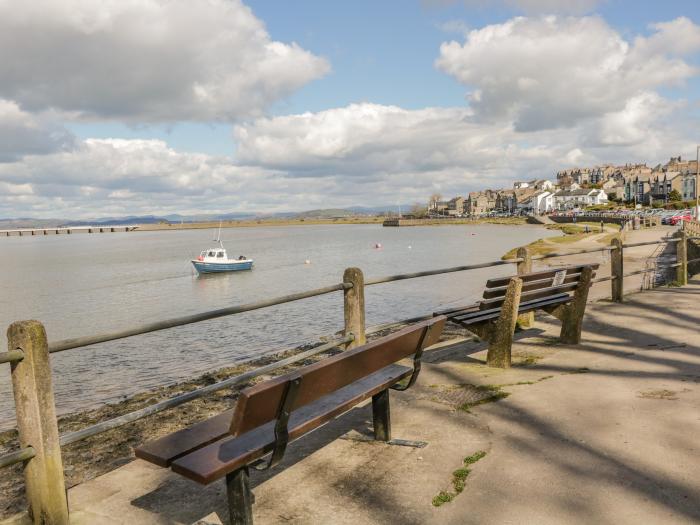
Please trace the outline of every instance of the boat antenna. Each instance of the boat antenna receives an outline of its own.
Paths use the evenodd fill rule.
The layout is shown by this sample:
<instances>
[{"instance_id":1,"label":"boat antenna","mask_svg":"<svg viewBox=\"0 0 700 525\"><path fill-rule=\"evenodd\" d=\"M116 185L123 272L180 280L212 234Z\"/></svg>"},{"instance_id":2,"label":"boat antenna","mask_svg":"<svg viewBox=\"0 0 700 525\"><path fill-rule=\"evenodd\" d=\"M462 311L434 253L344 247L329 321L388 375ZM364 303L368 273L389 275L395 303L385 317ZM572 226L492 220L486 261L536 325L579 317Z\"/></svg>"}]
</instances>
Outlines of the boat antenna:
<instances>
[{"instance_id":1,"label":"boat antenna","mask_svg":"<svg viewBox=\"0 0 700 525\"><path fill-rule=\"evenodd\" d=\"M221 240L221 229L222 221L220 220L219 226L218 228L217 239L214 240L219 243L222 248L223 248L223 244Z\"/></svg>"}]
</instances>

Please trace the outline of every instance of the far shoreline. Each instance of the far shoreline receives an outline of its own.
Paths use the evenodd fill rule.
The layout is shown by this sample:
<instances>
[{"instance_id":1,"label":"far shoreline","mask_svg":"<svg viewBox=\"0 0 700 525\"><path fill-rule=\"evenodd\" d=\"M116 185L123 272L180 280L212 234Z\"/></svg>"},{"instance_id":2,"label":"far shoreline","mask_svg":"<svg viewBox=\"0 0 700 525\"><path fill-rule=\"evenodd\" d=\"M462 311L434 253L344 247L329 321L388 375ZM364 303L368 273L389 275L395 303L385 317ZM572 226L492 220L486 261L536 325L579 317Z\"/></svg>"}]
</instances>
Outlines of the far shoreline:
<instances>
[{"instance_id":1,"label":"far shoreline","mask_svg":"<svg viewBox=\"0 0 700 525\"><path fill-rule=\"evenodd\" d=\"M215 221L180 223L160 223L135 225L134 231L174 231L196 229L200 229L233 228L275 227L290 226L333 225L358 225L373 224L382 225L387 217L347 217L330 219L316 218L281 219L232 220L228 221ZM452 219L434 220L421 224L411 225L411 227L432 226L478 225L490 224L499 225L527 225L527 219L518 217L508 217L506 218Z\"/></svg>"}]
</instances>

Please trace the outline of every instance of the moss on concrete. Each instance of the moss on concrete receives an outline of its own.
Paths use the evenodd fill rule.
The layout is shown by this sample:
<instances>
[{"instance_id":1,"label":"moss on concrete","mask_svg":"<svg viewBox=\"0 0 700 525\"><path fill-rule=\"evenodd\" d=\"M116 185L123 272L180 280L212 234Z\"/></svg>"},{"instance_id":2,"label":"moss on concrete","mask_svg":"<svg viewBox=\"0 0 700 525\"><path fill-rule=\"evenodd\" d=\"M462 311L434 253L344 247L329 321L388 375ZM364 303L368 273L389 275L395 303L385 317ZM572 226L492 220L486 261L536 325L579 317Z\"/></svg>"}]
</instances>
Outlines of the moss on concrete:
<instances>
[{"instance_id":1,"label":"moss on concrete","mask_svg":"<svg viewBox=\"0 0 700 525\"><path fill-rule=\"evenodd\" d=\"M462 404L459 409L464 411L470 413L470 409L483 404L495 402L508 397L510 393L503 391L499 385L476 385L476 390L485 394L485 396L478 400Z\"/></svg>"},{"instance_id":2,"label":"moss on concrete","mask_svg":"<svg viewBox=\"0 0 700 525\"><path fill-rule=\"evenodd\" d=\"M455 497L463 491L466 485L466 480L471 472L468 466L473 464L485 457L487 453L484 451L479 451L463 459L463 466L452 472L452 485L455 492L441 491L432 500L432 505L438 507L453 500Z\"/></svg>"}]
</instances>

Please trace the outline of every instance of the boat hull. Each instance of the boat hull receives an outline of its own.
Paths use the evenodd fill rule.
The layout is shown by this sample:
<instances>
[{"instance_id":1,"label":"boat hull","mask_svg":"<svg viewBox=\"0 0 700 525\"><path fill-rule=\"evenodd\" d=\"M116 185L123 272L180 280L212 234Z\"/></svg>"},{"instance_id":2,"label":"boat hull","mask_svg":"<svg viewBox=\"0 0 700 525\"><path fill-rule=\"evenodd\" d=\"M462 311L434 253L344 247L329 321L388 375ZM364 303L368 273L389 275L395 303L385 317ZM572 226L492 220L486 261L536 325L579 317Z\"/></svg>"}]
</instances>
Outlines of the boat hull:
<instances>
[{"instance_id":1,"label":"boat hull","mask_svg":"<svg viewBox=\"0 0 700 525\"><path fill-rule=\"evenodd\" d=\"M247 270L251 270L254 262L251 260L218 263L214 263L192 260L191 262L198 273L218 273L238 271Z\"/></svg>"}]
</instances>

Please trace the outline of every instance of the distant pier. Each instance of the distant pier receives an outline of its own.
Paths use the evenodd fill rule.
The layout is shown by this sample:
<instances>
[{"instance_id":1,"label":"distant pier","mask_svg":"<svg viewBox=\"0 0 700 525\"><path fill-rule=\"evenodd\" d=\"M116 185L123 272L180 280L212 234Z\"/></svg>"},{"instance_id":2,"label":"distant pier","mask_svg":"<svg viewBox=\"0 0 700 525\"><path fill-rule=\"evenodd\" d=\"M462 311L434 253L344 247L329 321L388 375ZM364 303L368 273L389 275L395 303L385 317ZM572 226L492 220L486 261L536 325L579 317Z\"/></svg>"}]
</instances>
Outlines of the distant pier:
<instances>
[{"instance_id":1,"label":"distant pier","mask_svg":"<svg viewBox=\"0 0 700 525\"><path fill-rule=\"evenodd\" d=\"M431 218L427 219L405 218L390 218L384 220L382 224L386 227L423 226L428 225L459 224L467 224L477 222L473 219L469 218Z\"/></svg>"},{"instance_id":2,"label":"distant pier","mask_svg":"<svg viewBox=\"0 0 700 525\"><path fill-rule=\"evenodd\" d=\"M135 231L139 227L136 225L111 225L109 226L88 226L66 227L38 228L23 228L0 230L0 237L20 236L30 236L53 235L66 234L89 233L101 233L124 232Z\"/></svg>"}]
</instances>

